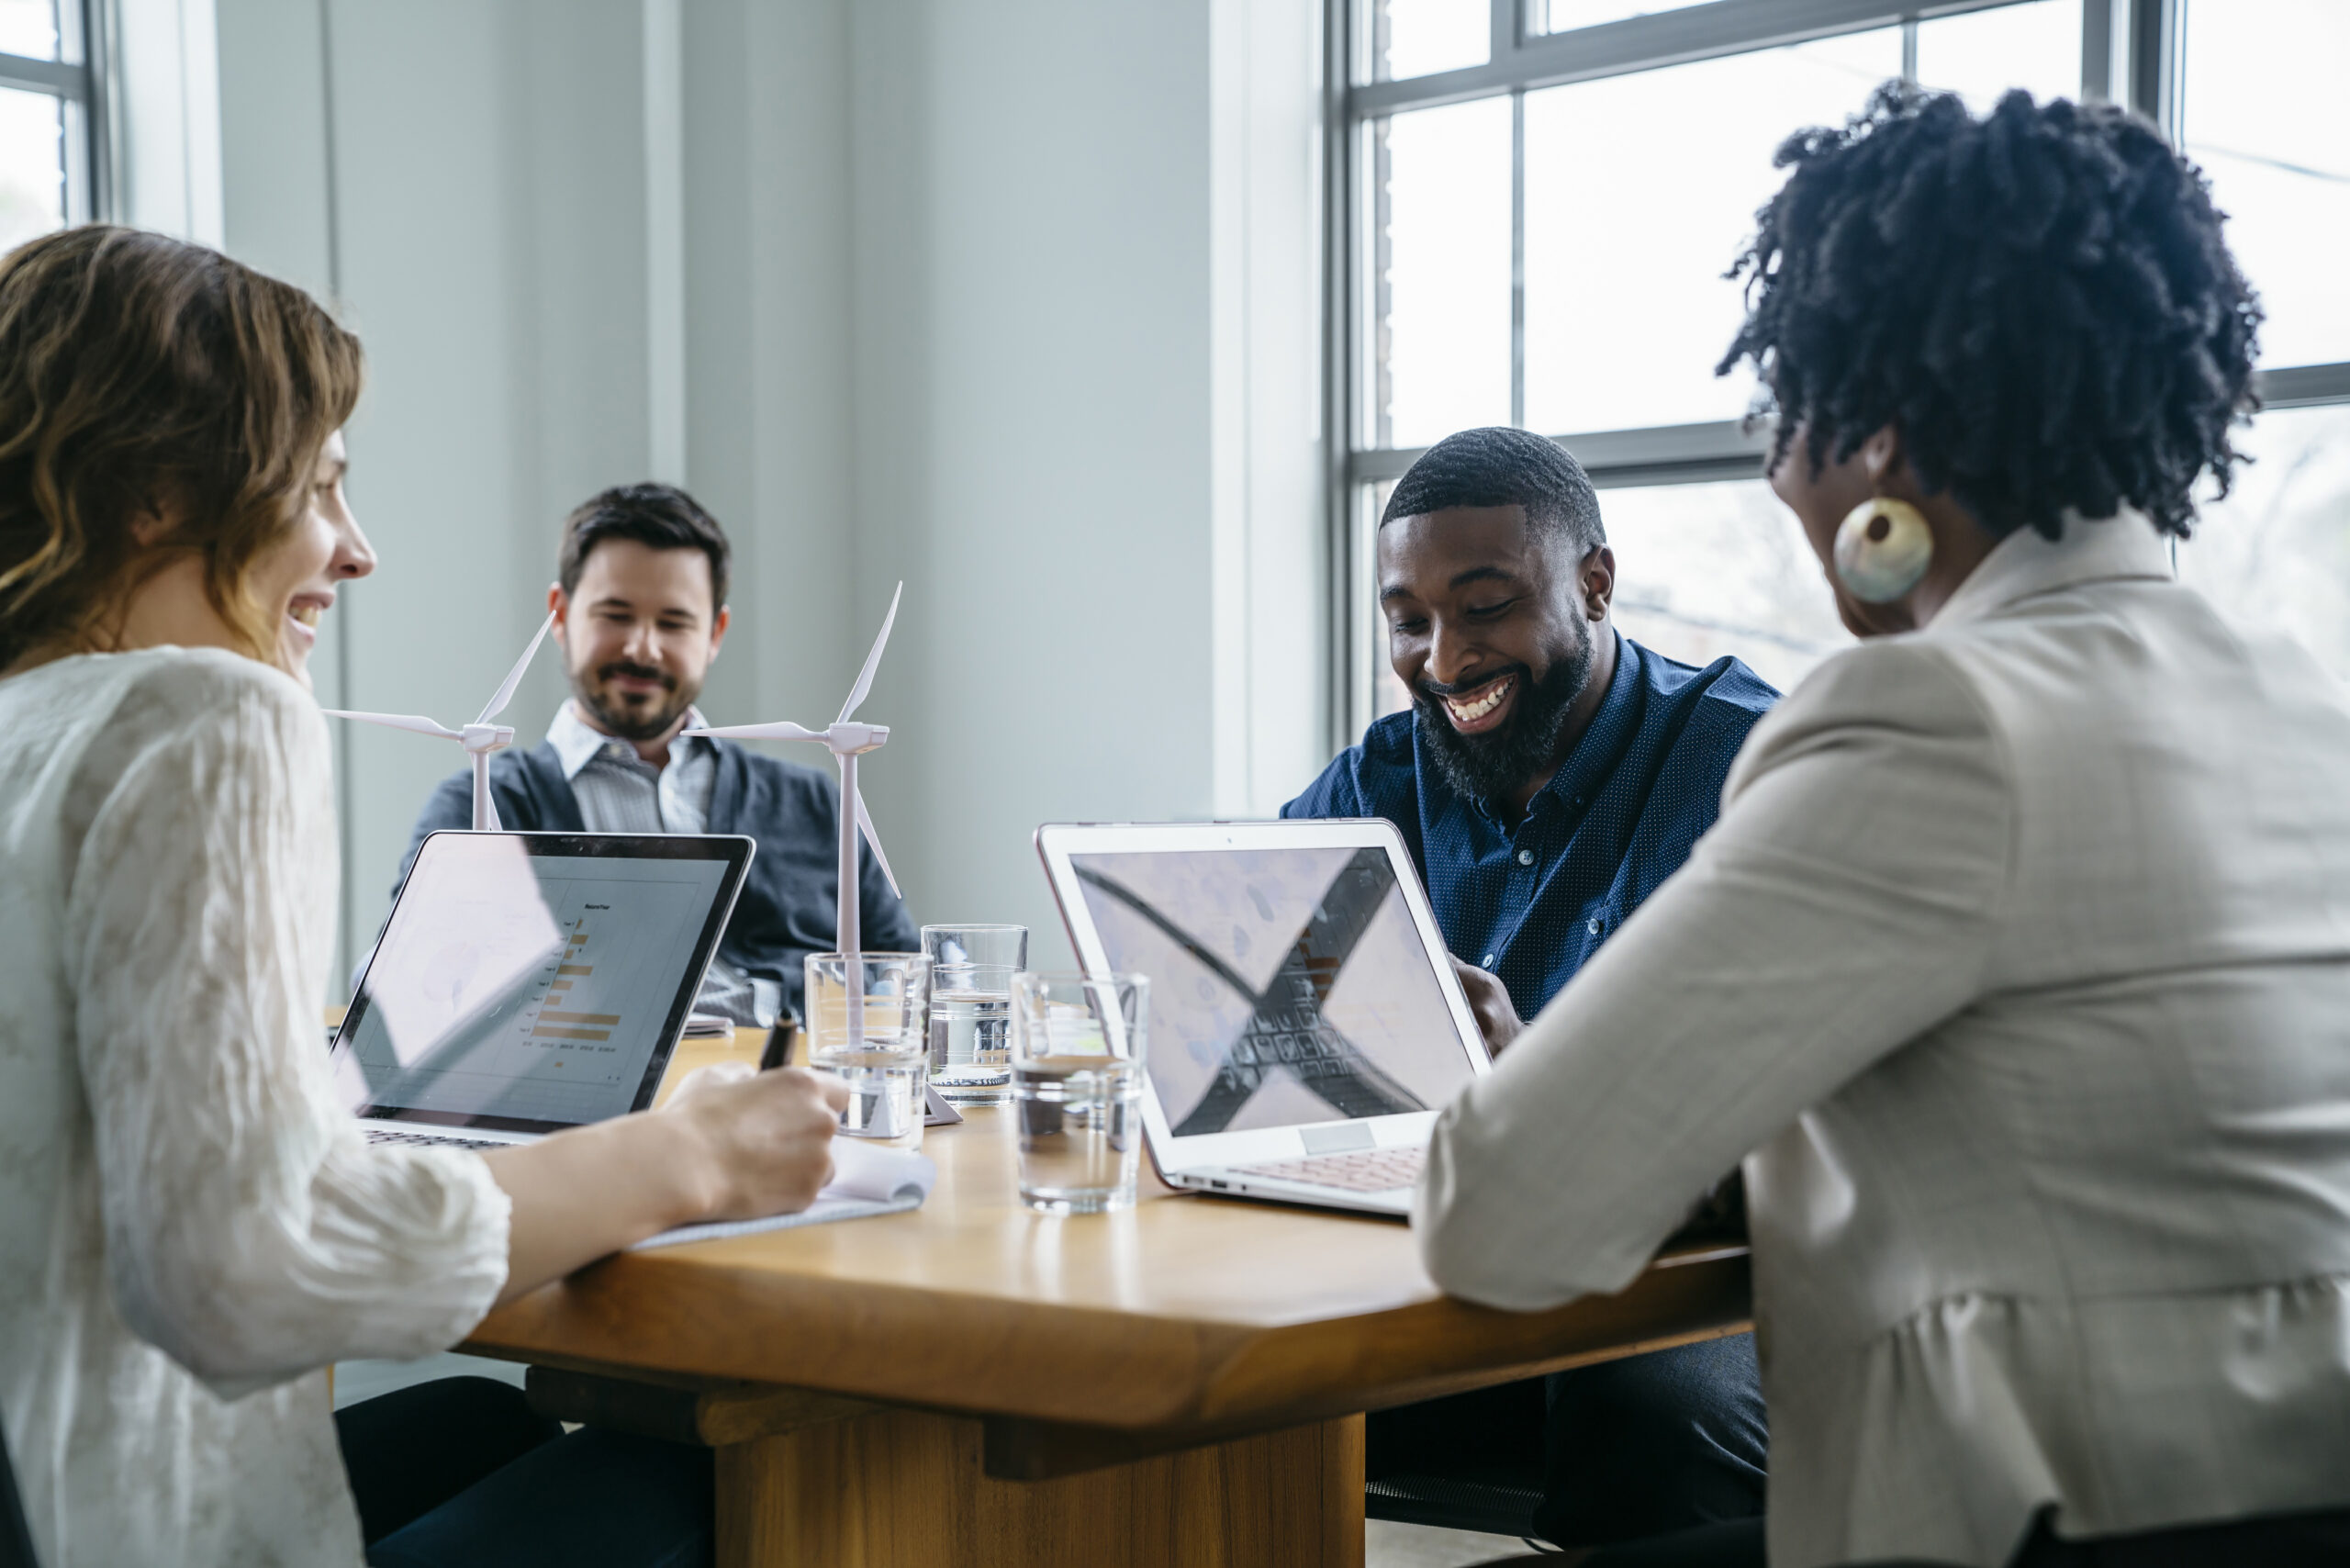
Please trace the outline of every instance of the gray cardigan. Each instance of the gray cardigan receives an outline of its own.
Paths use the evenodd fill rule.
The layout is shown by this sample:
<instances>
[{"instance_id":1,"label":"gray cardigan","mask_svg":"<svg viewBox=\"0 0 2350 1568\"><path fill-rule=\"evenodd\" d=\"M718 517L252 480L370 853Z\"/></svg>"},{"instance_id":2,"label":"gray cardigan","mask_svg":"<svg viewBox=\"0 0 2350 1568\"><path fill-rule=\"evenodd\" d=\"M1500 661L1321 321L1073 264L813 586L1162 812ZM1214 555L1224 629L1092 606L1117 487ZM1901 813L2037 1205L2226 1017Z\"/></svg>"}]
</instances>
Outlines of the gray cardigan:
<instances>
[{"instance_id":1,"label":"gray cardigan","mask_svg":"<svg viewBox=\"0 0 2350 1568\"><path fill-rule=\"evenodd\" d=\"M837 913L837 783L829 772L769 758L726 740L714 740L719 759L706 823L709 833L747 834L758 845L718 955L743 974L767 977L780 985L786 1006L800 1012L806 955L833 950ZM501 823L515 831L586 832L576 798L553 747L544 742L534 748L497 753L490 761L490 782ZM861 943L869 951L920 951L919 931L901 900L890 891L868 849L860 859ZM460 771L438 786L420 814L398 875L403 882L425 835L435 830L468 828L472 820L471 771Z\"/></svg>"}]
</instances>

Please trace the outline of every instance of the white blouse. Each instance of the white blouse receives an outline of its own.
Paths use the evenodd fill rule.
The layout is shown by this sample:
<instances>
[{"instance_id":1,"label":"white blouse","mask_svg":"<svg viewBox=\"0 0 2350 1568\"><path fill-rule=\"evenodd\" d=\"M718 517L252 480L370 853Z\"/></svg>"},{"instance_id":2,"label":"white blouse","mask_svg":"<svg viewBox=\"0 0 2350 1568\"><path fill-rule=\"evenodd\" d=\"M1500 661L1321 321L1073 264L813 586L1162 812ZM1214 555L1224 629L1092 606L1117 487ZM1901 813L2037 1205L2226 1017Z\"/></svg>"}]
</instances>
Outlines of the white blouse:
<instances>
[{"instance_id":1,"label":"white blouse","mask_svg":"<svg viewBox=\"0 0 2350 1568\"><path fill-rule=\"evenodd\" d=\"M414 1357L453 1344L486 1313L505 1281L509 1204L479 1158L461 1152L371 1147L332 1093L319 1022L339 887L327 734L312 697L282 673L225 652L166 649L60 660L0 682L0 1405L39 1559L46 1568L154 1564L360 1564L363 1549L320 1369L343 1357Z\"/></svg>"}]
</instances>

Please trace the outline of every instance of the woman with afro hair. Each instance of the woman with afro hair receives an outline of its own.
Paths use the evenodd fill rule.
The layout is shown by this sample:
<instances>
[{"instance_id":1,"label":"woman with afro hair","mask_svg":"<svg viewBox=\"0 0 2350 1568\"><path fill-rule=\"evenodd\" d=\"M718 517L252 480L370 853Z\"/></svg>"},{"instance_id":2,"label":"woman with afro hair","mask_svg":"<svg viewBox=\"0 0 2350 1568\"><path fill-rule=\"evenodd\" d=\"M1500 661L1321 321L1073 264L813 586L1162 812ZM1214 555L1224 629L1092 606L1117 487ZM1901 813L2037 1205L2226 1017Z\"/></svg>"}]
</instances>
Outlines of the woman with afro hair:
<instances>
[{"instance_id":1,"label":"woman with afro hair","mask_svg":"<svg viewBox=\"0 0 2350 1568\"><path fill-rule=\"evenodd\" d=\"M1537 1309L1628 1284L1701 1193L1743 1160L1770 1455L1768 1518L1600 1551L1592 1563L1761 1563L1788 1568L1879 1562L2131 1567L2350 1562L2350 716L2342 693L2288 641L2223 619L2171 569L2200 484L2224 490L2238 459L2229 432L2249 414L2258 305L2228 252L2205 181L2144 122L2114 108L2008 95L1981 118L1954 98L1889 85L1845 128L1801 132L1778 155L1791 171L1740 263L1751 312L1722 368L1751 359L1779 419L1770 482L1802 523L1857 646L1825 663L1755 729L1729 778L1718 825L1438 1126L1416 1222L1431 1274L1455 1294L1503 1308Z\"/></svg>"}]
</instances>

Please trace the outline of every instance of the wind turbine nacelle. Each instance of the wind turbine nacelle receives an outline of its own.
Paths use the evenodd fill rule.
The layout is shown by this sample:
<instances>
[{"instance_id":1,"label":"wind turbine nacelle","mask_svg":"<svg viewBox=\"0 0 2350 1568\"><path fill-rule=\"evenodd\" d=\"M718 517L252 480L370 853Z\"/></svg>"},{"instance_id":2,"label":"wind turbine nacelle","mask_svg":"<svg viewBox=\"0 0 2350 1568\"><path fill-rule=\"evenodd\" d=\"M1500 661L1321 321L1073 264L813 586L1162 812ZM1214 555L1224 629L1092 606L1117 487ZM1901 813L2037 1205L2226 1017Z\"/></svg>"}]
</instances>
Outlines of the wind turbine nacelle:
<instances>
[{"instance_id":1,"label":"wind turbine nacelle","mask_svg":"<svg viewBox=\"0 0 2350 1568\"><path fill-rule=\"evenodd\" d=\"M886 744L890 733L889 726L853 722L841 722L830 726L825 733L826 744L837 754L856 755L879 748Z\"/></svg>"},{"instance_id":2,"label":"wind turbine nacelle","mask_svg":"<svg viewBox=\"0 0 2350 1568\"><path fill-rule=\"evenodd\" d=\"M506 748L513 743L517 733L514 727L484 723L472 723L464 726L460 733L463 746L470 753L488 753Z\"/></svg>"}]
</instances>

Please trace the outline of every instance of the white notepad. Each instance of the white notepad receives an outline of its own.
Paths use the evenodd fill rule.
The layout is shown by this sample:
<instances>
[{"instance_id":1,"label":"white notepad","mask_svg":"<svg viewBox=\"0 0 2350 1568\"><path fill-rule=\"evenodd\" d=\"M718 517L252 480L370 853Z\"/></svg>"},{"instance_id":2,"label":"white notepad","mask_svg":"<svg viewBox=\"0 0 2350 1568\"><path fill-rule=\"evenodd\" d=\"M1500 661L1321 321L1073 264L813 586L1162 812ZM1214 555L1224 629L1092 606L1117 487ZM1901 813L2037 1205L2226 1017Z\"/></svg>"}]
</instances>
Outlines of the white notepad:
<instances>
[{"instance_id":1,"label":"white notepad","mask_svg":"<svg viewBox=\"0 0 2350 1568\"><path fill-rule=\"evenodd\" d=\"M834 1143L834 1177L805 1211L745 1221L727 1221L676 1227L634 1245L632 1251L909 1211L920 1207L936 1181L936 1168L929 1158L917 1152L870 1148L844 1138Z\"/></svg>"}]
</instances>

